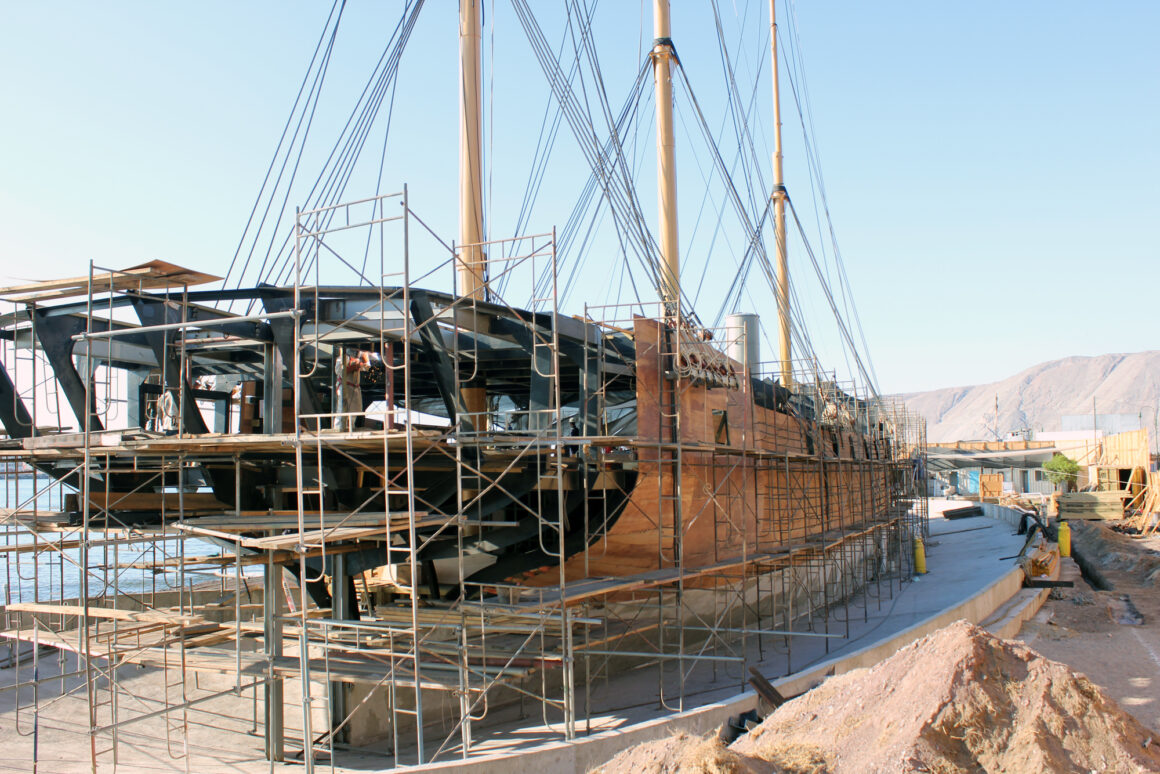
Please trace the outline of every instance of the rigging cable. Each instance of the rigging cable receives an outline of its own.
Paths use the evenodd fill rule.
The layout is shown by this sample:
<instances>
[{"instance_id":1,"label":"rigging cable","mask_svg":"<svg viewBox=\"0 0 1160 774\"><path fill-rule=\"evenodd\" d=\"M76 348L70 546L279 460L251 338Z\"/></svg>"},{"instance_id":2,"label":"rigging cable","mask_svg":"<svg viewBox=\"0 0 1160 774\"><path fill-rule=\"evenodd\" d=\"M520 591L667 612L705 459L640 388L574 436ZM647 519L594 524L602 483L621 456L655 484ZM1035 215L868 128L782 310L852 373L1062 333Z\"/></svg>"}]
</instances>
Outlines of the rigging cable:
<instances>
[{"instance_id":1,"label":"rigging cable","mask_svg":"<svg viewBox=\"0 0 1160 774\"><path fill-rule=\"evenodd\" d=\"M810 162L811 173L815 175L826 221L844 303L847 313L853 320L866 357L866 366L873 380L870 385L876 394L877 377L869 351L869 346L849 281L845 263L840 250L830 210L821 168L820 155L812 118L812 107L805 72L804 60L798 28L796 3L789 2L791 12L789 16L792 37L789 48L794 52L797 63L796 70L800 75L802 99L798 95L799 88L791 76L790 85L802 124L804 139L810 152L807 157ZM806 127L808 121L808 133Z\"/></svg>"},{"instance_id":2,"label":"rigging cable","mask_svg":"<svg viewBox=\"0 0 1160 774\"><path fill-rule=\"evenodd\" d=\"M539 63L589 166L596 174L610 207L623 254L627 257L629 247L658 290L660 289L659 264L656 258L655 243L645 225L631 180L615 173L623 161L623 154L615 152L621 148L619 137L613 129L610 139L614 151L611 161L605 158L589 114L584 111L551 52L526 0L513 0L513 5Z\"/></svg>"},{"instance_id":3,"label":"rigging cable","mask_svg":"<svg viewBox=\"0 0 1160 774\"><path fill-rule=\"evenodd\" d=\"M316 95L328 64L334 41L345 4L345 0L335 0L320 37L282 133L249 217L222 285L225 289L234 269L252 223L254 215L266 189L270 173L281 152L289 126L293 121L302 97L302 90L314 71L314 76L306 100L306 105L316 101ZM254 234L250 249L238 274L238 288L242 285L243 279L253 257L260 234L266 224L270 209L302 126L306 110L305 106L300 114L277 176L270 190L269 198ZM324 41L328 41L322 61L315 72L315 64ZM232 309L232 299L227 308ZM328 40L327 29L330 33Z\"/></svg>"},{"instance_id":4,"label":"rigging cable","mask_svg":"<svg viewBox=\"0 0 1160 774\"><path fill-rule=\"evenodd\" d=\"M401 57L423 4L423 0L418 0L413 4L408 4L374 71L371 75L328 156L322 171L306 196L306 205L311 209L331 207L339 202L351 177L388 88L396 78ZM283 257L279 270L272 270L270 276L274 285L287 282L294 269L292 242L294 231L290 228L277 252ZM315 232L325 229L338 212L332 209L315 216L317 222L309 229ZM310 271L313 267L312 257L303 266L303 271ZM348 263L349 267L357 274L357 270Z\"/></svg>"}]
</instances>

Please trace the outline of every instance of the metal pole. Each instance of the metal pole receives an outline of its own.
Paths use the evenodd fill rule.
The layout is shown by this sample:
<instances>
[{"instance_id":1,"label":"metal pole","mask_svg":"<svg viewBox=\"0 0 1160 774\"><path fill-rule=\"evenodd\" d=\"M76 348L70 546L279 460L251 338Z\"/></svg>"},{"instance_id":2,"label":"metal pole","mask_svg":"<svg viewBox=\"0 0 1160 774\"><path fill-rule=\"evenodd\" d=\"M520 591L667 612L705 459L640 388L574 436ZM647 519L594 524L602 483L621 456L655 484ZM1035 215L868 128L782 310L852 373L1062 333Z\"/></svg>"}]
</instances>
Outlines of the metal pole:
<instances>
[{"instance_id":1,"label":"metal pole","mask_svg":"<svg viewBox=\"0 0 1160 774\"><path fill-rule=\"evenodd\" d=\"M573 630L567 598L566 549L565 522L566 517L564 485L562 423L562 397L560 379L560 363L558 313L558 287L556 241L556 231L553 226L551 259L552 277L552 311L551 342L553 394L553 418L556 436L555 440L556 448L561 455L556 469L557 505L558 510L559 592L563 647L563 691L565 738L570 741L575 738L575 714L574 653ZM580 482L584 477L583 463L578 463L577 475Z\"/></svg>"},{"instance_id":2,"label":"metal pole","mask_svg":"<svg viewBox=\"0 0 1160 774\"><path fill-rule=\"evenodd\" d=\"M100 339L107 339L140 334L144 332L179 330L190 328L205 328L216 327L244 322L263 322L273 319L294 318L298 313L294 311L287 311L239 316L232 316L210 319L186 320L181 322L144 326L136 326L79 333L71 337L75 341L84 341Z\"/></svg>"},{"instance_id":3,"label":"metal pole","mask_svg":"<svg viewBox=\"0 0 1160 774\"><path fill-rule=\"evenodd\" d=\"M268 551L264 567L263 602L264 634L265 654L268 660L265 688L265 753L269 761L284 761L284 732L283 678L275 675L274 660L282 655L282 632L280 603L281 597L280 581L281 567L273 563L273 553Z\"/></svg>"},{"instance_id":4,"label":"metal pole","mask_svg":"<svg viewBox=\"0 0 1160 774\"><path fill-rule=\"evenodd\" d=\"M300 350L302 337L302 320L300 316L294 320L294 328L291 370L292 413L294 429L295 477L297 492L296 504L298 537L299 593L299 667L302 696L302 708L303 758L306 774L312 774L314 770L314 736L312 726L313 697L311 691L311 674L309 657L308 572L304 542L304 490L302 426L299 417L300 396L302 375ZM301 313L301 214L296 210L295 238L294 310ZM281 374L280 369L275 380L277 403L281 407ZM322 497L321 474L319 469L319 490L320 510ZM319 260L316 256L316 269Z\"/></svg>"},{"instance_id":5,"label":"metal pole","mask_svg":"<svg viewBox=\"0 0 1160 774\"><path fill-rule=\"evenodd\" d=\"M97 770L96 732L97 721L90 635L88 568L91 512L91 481L90 477L91 461L91 418L94 402L92 387L92 351L86 348L85 361L85 401L83 463L81 478L82 514L82 537L79 554L80 566L79 570L81 614L79 632L79 654L84 662L85 679L89 720L89 742L91 771L96 774ZM92 329L93 271L93 262L90 261L86 318L86 328L90 333Z\"/></svg>"},{"instance_id":6,"label":"metal pole","mask_svg":"<svg viewBox=\"0 0 1160 774\"><path fill-rule=\"evenodd\" d=\"M423 714L421 660L419 648L419 616L418 611L420 604L417 587L419 568L416 552L417 548L416 511L417 504L414 474L413 404L411 398L411 375L410 371L412 324L409 316L403 315L404 404L406 409L404 424L406 490L408 521L408 556L407 561L410 573L409 596L411 619L411 643L413 659L414 713L416 728L416 748L417 764L422 764L425 759L423 731ZM404 217L403 224L403 292L404 308L410 309L409 222L409 193L405 185L403 196ZM397 743L393 748L395 752L395 764L399 765ZM397 692L392 691L392 707L397 700ZM397 735L396 724L392 722L392 733Z\"/></svg>"},{"instance_id":7,"label":"metal pole","mask_svg":"<svg viewBox=\"0 0 1160 774\"><path fill-rule=\"evenodd\" d=\"M348 582L345 554L338 553L330 557L332 565L331 577L332 605L332 620L343 621L352 618L353 599ZM346 743L349 739L349 726L344 726L348 714L346 686L342 681L332 680L329 684L329 699L331 722L331 742ZM319 474L321 478L321 468Z\"/></svg>"}]
</instances>

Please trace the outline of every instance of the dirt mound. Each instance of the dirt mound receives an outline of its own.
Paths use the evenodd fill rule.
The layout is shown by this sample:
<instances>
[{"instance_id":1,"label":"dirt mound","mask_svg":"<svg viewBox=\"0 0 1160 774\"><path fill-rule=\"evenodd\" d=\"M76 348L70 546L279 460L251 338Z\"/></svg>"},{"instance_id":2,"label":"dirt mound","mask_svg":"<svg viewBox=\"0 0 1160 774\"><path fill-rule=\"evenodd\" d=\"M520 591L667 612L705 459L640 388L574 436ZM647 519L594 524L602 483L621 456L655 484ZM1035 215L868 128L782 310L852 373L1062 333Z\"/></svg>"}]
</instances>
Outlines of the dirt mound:
<instances>
[{"instance_id":1,"label":"dirt mound","mask_svg":"<svg viewBox=\"0 0 1160 774\"><path fill-rule=\"evenodd\" d=\"M756 769L743 757L725 747L717 737L702 738L679 733L672 736L638 745L622 752L607 763L589 773L592 774L758 774L769 770L768 764Z\"/></svg>"},{"instance_id":2,"label":"dirt mound","mask_svg":"<svg viewBox=\"0 0 1160 774\"><path fill-rule=\"evenodd\" d=\"M626 774L630 772L718 774L840 774L870 772L933 772L941 774L976 772L1160 772L1160 740L1087 679L1017 643L1001 640L961 620L902 649L873 668L855 670L827 680L822 686L788 703L726 749L718 740L678 735L627 750L599 769L602 774Z\"/></svg>"},{"instance_id":3,"label":"dirt mound","mask_svg":"<svg viewBox=\"0 0 1160 774\"><path fill-rule=\"evenodd\" d=\"M1072 544L1088 563L1097 567L1104 575L1109 571L1125 573L1128 577L1122 579L1151 587L1160 583L1160 552L1151 549L1128 536L1115 532L1103 523L1072 519L1069 523L1073 534Z\"/></svg>"},{"instance_id":4,"label":"dirt mound","mask_svg":"<svg viewBox=\"0 0 1160 774\"><path fill-rule=\"evenodd\" d=\"M736 753L772 764L773 770L833 772L1033 772L1125 772L1160 771L1160 741L1083 676L1020 645L998 639L961 620L906 647L873 668L857 670L832 678L814 691L788 703L732 746Z\"/></svg>"}]
</instances>

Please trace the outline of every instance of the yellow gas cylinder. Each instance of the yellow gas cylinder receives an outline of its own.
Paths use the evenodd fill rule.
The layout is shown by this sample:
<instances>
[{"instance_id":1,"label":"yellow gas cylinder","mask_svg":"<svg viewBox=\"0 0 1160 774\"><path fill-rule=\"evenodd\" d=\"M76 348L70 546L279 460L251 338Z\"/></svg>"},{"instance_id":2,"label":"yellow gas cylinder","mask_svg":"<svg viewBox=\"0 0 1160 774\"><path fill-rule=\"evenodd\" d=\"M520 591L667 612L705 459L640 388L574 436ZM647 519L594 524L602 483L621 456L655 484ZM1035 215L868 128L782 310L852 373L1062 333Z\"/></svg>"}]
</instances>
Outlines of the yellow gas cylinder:
<instances>
[{"instance_id":1,"label":"yellow gas cylinder","mask_svg":"<svg viewBox=\"0 0 1160 774\"><path fill-rule=\"evenodd\" d=\"M1060 521L1058 528L1058 536L1057 540L1060 557L1069 557L1071 546L1071 531L1067 521Z\"/></svg>"},{"instance_id":2,"label":"yellow gas cylinder","mask_svg":"<svg viewBox=\"0 0 1160 774\"><path fill-rule=\"evenodd\" d=\"M914 561L916 574L927 574L925 547L921 537L914 537Z\"/></svg>"}]
</instances>

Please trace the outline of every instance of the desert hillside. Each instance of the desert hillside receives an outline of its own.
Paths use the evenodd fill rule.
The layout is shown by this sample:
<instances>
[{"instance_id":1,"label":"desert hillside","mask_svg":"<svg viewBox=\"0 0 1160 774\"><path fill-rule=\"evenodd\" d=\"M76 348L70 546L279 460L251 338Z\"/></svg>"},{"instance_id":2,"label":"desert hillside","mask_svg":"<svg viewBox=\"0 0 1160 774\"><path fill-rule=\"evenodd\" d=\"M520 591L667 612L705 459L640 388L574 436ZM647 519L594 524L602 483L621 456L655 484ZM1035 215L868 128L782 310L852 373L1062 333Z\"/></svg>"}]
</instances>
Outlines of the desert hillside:
<instances>
[{"instance_id":1,"label":"desert hillside","mask_svg":"<svg viewBox=\"0 0 1160 774\"><path fill-rule=\"evenodd\" d=\"M1143 414L1145 426L1153 428L1153 409L1160 400L1160 350L1126 354L1109 354L1091 357L1071 357L1039 364L997 383L941 389L902 395L908 406L926 417L928 424L928 439L932 442L975 439L993 439L996 423L1000 434L1027 427L1038 431L1059 429L1061 415L1090 414L1094 396L1099 414ZM998 398L998 423L994 422L996 394Z\"/></svg>"}]
</instances>

